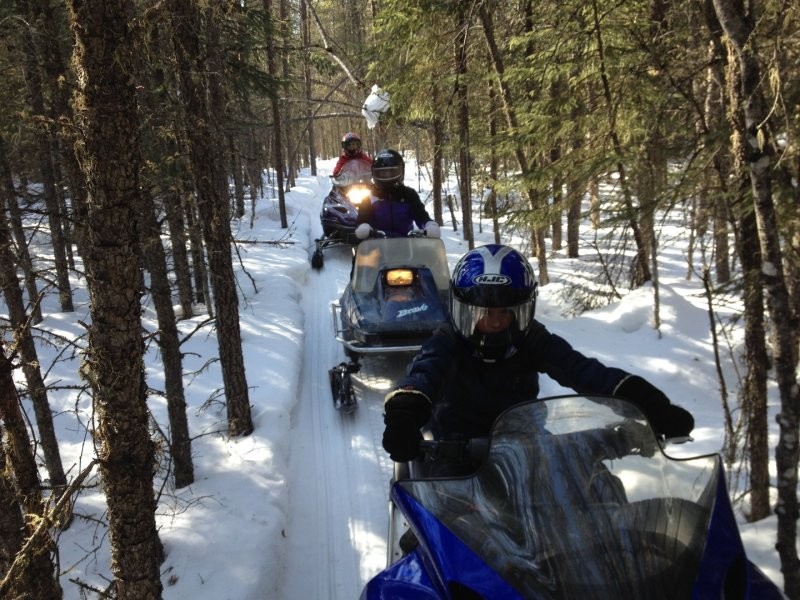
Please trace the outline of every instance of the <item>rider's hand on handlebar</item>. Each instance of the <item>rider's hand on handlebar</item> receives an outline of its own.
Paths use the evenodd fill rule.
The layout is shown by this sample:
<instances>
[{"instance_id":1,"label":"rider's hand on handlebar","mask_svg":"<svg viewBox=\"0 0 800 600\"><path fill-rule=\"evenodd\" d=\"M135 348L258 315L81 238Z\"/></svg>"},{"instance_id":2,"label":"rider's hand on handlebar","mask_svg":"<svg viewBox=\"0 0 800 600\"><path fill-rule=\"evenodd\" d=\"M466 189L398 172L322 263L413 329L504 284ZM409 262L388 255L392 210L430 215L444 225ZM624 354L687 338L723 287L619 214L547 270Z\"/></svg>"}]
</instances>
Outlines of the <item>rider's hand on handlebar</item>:
<instances>
[{"instance_id":1,"label":"rider's hand on handlebar","mask_svg":"<svg viewBox=\"0 0 800 600\"><path fill-rule=\"evenodd\" d=\"M420 443L424 437L412 417L404 413L387 413L385 417L385 429L382 442L384 448L389 454L392 460L398 462L406 462L415 459L420 453Z\"/></svg>"},{"instance_id":2,"label":"rider's hand on handlebar","mask_svg":"<svg viewBox=\"0 0 800 600\"><path fill-rule=\"evenodd\" d=\"M424 439L420 430L430 416L430 402L424 394L417 392L408 392L399 390L388 394L385 406L383 446L393 460L397 462L404 462L412 460L420 455L420 442Z\"/></svg>"},{"instance_id":3,"label":"rider's hand on handlebar","mask_svg":"<svg viewBox=\"0 0 800 600\"><path fill-rule=\"evenodd\" d=\"M653 457L660 448L660 444L650 426L644 423L630 419L614 426L613 430L617 439L615 439L613 445L619 453L619 457L631 454L640 455L646 457Z\"/></svg>"},{"instance_id":4,"label":"rider's hand on handlebar","mask_svg":"<svg viewBox=\"0 0 800 600\"><path fill-rule=\"evenodd\" d=\"M441 238L441 233L439 224L434 221L430 221L425 224L424 229L427 237L437 239Z\"/></svg>"},{"instance_id":5,"label":"rider's hand on handlebar","mask_svg":"<svg viewBox=\"0 0 800 600\"><path fill-rule=\"evenodd\" d=\"M362 223L356 227L355 232L356 237L360 240L364 240L371 236L372 231L372 227L367 223Z\"/></svg>"},{"instance_id":6,"label":"rider's hand on handlebar","mask_svg":"<svg viewBox=\"0 0 800 600\"><path fill-rule=\"evenodd\" d=\"M683 408L672 403L663 392L641 377L632 375L625 378L616 388L614 395L634 403L645 415L657 434L668 438L688 436L694 428L694 420L691 414Z\"/></svg>"}]
</instances>

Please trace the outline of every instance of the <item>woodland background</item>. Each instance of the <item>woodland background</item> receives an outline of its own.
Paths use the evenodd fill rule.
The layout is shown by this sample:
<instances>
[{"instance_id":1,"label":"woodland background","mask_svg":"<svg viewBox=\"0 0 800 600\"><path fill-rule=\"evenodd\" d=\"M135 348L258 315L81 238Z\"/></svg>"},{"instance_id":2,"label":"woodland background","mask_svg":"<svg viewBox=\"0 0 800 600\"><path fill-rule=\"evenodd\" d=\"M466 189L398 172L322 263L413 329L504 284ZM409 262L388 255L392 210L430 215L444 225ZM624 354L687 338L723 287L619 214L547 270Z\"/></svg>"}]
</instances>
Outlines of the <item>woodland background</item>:
<instances>
[{"instance_id":1,"label":"woodland background","mask_svg":"<svg viewBox=\"0 0 800 600\"><path fill-rule=\"evenodd\" d=\"M693 245L686 273L706 282L710 322L724 344L726 323L713 310L732 296L742 300L746 341L739 382L719 385L726 412L726 460L745 459L749 481L748 518L778 513L778 548L788 597L800 598L800 564L796 550L800 303L800 7L791 0L591 0L551 2L472 0L238 0L10 0L0 5L0 198L0 281L5 302L0 361L0 407L3 441L0 457L0 597L61 598L52 558L52 529L69 527L71 499L95 468L106 492L115 581L104 594L121 599L161 598L161 546L155 526L154 473L180 488L194 481L177 322L202 308L217 331L229 435L246 437L253 429L241 348L230 219L248 219L265 179L281 210L282 226L289 228L282 200L301 167L316 175L316 158L336 156L343 132L358 130L368 148L394 147L414 155L431 173L435 219L450 219L468 242L473 239L470 197L478 197L496 232L512 232L526 239L542 285L548 284L547 251L564 248L575 257L580 219L599 218L599 211L580 212L583 197L600 203L599 185L613 182L613 237L597 240L601 279L573 292L588 309L650 281L658 291L659 220L674 207L691 208ZM36 343L64 343L37 333L43 296L57 295L63 313L74 311L71 292L74 278L85 280L91 299L91 320L79 347L85 392L93 397L95 458L83 472L68 478L62 466L48 402L47 368L37 359ZM148 420L142 353L152 340L163 355L171 437L165 440ZM362 104L374 83L390 94L392 107L375 129L363 131ZM776 448L767 443L766 389L772 381L780 392L780 437ZM146 297L158 314L158 332L142 332L141 307ZM44 261L29 252L32 237L48 236L53 255ZM156 447L170 457L167 475L156 469ZM443 174L455 171L459 189L448 189ZM31 407L35 419L28 421L22 407ZM771 455L778 471L769 476Z\"/></svg>"}]
</instances>

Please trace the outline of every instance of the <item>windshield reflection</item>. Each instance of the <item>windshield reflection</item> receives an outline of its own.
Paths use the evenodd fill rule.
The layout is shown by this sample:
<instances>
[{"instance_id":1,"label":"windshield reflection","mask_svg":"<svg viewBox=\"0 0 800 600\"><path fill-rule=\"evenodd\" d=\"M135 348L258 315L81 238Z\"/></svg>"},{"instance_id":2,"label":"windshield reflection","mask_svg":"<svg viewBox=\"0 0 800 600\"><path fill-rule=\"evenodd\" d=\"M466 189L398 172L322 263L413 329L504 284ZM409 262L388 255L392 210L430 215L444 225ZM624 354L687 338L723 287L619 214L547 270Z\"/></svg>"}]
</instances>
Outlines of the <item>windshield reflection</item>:
<instances>
[{"instance_id":1,"label":"windshield reflection","mask_svg":"<svg viewBox=\"0 0 800 600\"><path fill-rule=\"evenodd\" d=\"M668 459L661 451L644 417L632 405L607 398L566 397L520 405L508 411L495 423L488 458L473 477L408 481L399 483L495 571L524 596L540 598L674 598L690 596L702 554L715 493L718 459L716 455L685 460Z\"/></svg>"}]
</instances>

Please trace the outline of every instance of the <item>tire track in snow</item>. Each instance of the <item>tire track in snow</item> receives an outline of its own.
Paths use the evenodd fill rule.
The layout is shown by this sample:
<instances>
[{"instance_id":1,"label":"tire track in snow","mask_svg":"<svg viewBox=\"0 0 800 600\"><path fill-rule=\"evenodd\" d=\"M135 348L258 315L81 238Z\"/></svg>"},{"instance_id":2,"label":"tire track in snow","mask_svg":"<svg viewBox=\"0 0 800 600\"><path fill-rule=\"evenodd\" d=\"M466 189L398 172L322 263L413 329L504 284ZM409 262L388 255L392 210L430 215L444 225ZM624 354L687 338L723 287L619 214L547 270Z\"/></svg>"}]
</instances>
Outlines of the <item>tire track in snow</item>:
<instances>
[{"instance_id":1,"label":"tire track in snow","mask_svg":"<svg viewBox=\"0 0 800 600\"><path fill-rule=\"evenodd\" d=\"M385 566L388 486L392 465L379 445L382 431L382 399L388 387L402 371L406 360L387 359L369 360L354 382L360 407L351 415L343 415L334 410L327 371L344 359L344 353L334 336L330 302L340 296L349 275L351 254L345 247L326 250L324 267L319 271L310 271L304 289L305 345L300 394L292 416L292 439L289 466L289 505L286 566L280 600L293 600L297 598L356 599L367 581Z\"/></svg>"}]
</instances>

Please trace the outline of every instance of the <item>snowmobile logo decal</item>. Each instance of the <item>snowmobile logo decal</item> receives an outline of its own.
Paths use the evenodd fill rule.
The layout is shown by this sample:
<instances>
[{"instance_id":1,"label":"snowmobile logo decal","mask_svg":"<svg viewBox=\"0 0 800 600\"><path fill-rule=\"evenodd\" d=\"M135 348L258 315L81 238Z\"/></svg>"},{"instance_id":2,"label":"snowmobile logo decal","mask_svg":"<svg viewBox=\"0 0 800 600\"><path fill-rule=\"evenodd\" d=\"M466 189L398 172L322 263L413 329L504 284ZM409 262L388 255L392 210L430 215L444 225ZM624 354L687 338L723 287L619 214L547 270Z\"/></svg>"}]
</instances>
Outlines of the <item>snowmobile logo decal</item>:
<instances>
[{"instance_id":1,"label":"snowmobile logo decal","mask_svg":"<svg viewBox=\"0 0 800 600\"><path fill-rule=\"evenodd\" d=\"M423 304L416 307L400 310L397 314L397 318L402 318L407 316L416 314L422 312L428 311L428 304Z\"/></svg>"},{"instance_id":2,"label":"snowmobile logo decal","mask_svg":"<svg viewBox=\"0 0 800 600\"><path fill-rule=\"evenodd\" d=\"M473 281L477 284L498 285L509 285L511 281L510 277L500 274L481 274L483 275L476 276Z\"/></svg>"}]
</instances>

